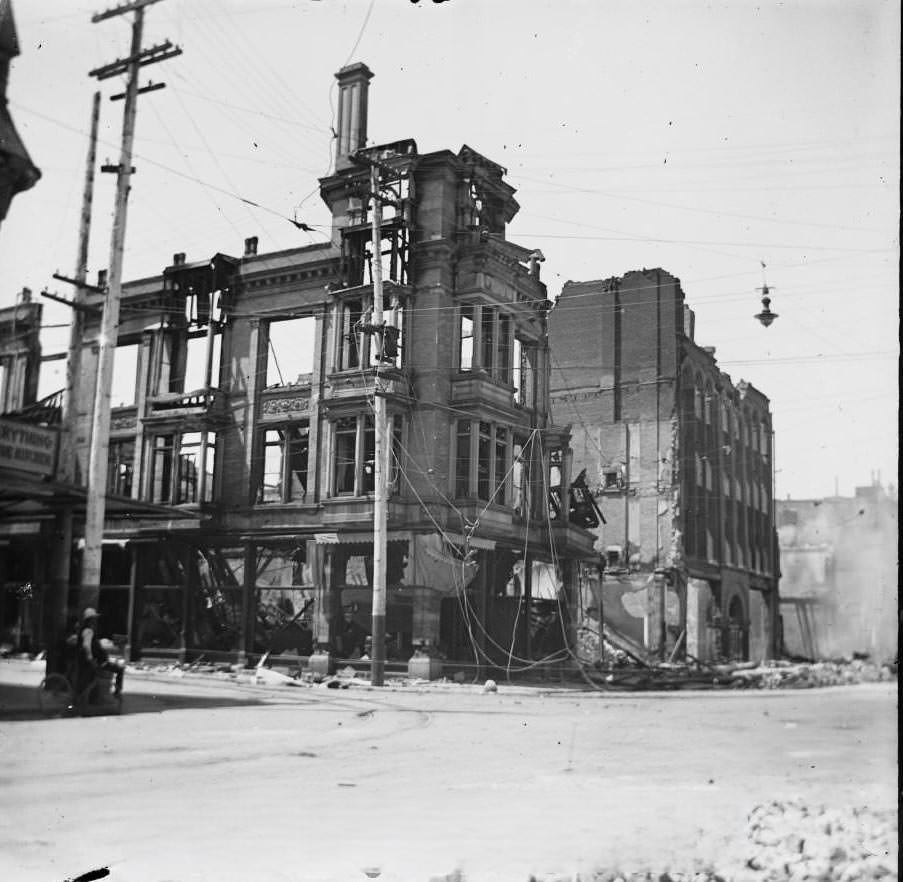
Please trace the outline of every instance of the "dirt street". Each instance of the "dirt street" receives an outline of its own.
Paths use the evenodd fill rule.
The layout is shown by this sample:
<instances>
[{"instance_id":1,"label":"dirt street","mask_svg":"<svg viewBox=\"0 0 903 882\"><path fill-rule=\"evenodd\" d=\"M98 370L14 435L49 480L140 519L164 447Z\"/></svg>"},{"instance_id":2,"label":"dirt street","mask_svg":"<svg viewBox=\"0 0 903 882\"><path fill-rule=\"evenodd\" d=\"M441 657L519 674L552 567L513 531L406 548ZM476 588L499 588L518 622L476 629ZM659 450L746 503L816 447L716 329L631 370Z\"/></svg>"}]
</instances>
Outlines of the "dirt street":
<instances>
[{"instance_id":1,"label":"dirt street","mask_svg":"<svg viewBox=\"0 0 903 882\"><path fill-rule=\"evenodd\" d=\"M13 713L1 720L0 878L28 882L57 882L105 866L112 882L323 880L426 880L460 869L468 881L517 880L603 868L688 870L702 862L743 863L742 838L748 815L759 803L797 798L833 809L859 805L888 809L896 807L896 683L797 691L641 694L609 694L501 686L495 694L455 685L400 689L267 688L201 679L132 676L123 716L40 720ZM37 686L38 669L0 665L0 692Z\"/></svg>"}]
</instances>

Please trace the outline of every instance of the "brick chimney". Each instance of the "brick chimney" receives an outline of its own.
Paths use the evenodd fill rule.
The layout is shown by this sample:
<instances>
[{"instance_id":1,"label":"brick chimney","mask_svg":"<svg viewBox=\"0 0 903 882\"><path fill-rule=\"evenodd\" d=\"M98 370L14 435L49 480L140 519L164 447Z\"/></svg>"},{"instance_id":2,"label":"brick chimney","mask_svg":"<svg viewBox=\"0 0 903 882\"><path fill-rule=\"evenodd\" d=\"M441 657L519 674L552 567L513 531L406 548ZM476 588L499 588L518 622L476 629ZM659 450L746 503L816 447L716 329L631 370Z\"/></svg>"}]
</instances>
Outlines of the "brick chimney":
<instances>
[{"instance_id":1,"label":"brick chimney","mask_svg":"<svg viewBox=\"0 0 903 882\"><path fill-rule=\"evenodd\" d=\"M254 236L245 239L244 246L244 257L251 257L257 255L258 249L258 237Z\"/></svg>"},{"instance_id":2,"label":"brick chimney","mask_svg":"<svg viewBox=\"0 0 903 882\"><path fill-rule=\"evenodd\" d=\"M367 132L367 118L369 81L374 75L364 63L356 63L344 67L335 75L339 85L335 163L336 171L349 167L351 163L348 157L366 144Z\"/></svg>"}]
</instances>

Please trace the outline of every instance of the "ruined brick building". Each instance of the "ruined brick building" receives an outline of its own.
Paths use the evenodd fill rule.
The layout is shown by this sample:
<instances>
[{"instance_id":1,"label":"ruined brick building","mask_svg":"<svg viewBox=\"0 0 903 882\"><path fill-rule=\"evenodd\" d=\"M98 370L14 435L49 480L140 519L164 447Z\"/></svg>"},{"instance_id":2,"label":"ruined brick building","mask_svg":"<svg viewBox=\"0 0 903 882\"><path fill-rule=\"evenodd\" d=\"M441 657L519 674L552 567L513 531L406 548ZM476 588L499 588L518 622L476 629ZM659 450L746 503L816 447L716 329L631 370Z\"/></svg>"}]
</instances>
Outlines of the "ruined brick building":
<instances>
[{"instance_id":1,"label":"ruined brick building","mask_svg":"<svg viewBox=\"0 0 903 882\"><path fill-rule=\"evenodd\" d=\"M567 282L550 317L553 417L573 423L574 474L585 470L589 490L601 501L607 523L597 528L597 549L605 558L603 605L606 624L638 652L660 657L686 653L699 658L773 658L777 649L779 571L773 518L772 433L768 399L747 381L735 383L718 366L713 350L694 341L694 318L678 279L659 268L599 281Z\"/></svg>"},{"instance_id":2,"label":"ruined brick building","mask_svg":"<svg viewBox=\"0 0 903 882\"><path fill-rule=\"evenodd\" d=\"M249 237L241 254L177 255L159 275L125 283L115 365L100 609L105 632L124 637L132 657L151 651L181 657L324 653L348 659L366 652L371 613L374 461L373 393L377 366L393 436L387 558L389 659L404 663L412 656L517 666L538 658L566 660L577 583L596 574L591 508L571 504L567 429L550 420L546 289L539 276L540 254L505 240L505 229L519 208L503 168L468 147L421 154L411 139L364 149L381 164L379 195L385 205L378 252L373 254L368 167L352 160L365 143L370 70L358 63L340 70L335 171L320 181L321 195L333 214L328 242L265 255ZM100 310L87 316L75 441L82 481L87 462ZM367 330L375 260L383 266L385 305L400 332L382 354ZM102 293L89 293L88 306L100 306Z\"/></svg>"},{"instance_id":3,"label":"ruined brick building","mask_svg":"<svg viewBox=\"0 0 903 882\"><path fill-rule=\"evenodd\" d=\"M855 488L854 496L834 496L818 499L778 499L776 508L782 572L781 599L784 647L790 655L816 659L830 659L865 652L878 662L896 658L898 651L898 500L894 486L884 487L876 476L870 485Z\"/></svg>"}]
</instances>

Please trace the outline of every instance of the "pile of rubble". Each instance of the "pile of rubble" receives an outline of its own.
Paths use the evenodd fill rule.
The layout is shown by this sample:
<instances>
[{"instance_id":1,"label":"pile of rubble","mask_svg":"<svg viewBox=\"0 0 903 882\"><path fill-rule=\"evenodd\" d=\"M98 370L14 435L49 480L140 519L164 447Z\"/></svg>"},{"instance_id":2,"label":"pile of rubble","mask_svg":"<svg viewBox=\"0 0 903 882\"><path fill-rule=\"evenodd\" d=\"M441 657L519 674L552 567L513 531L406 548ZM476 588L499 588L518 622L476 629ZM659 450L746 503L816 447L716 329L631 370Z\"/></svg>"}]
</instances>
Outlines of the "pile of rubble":
<instances>
[{"instance_id":1,"label":"pile of rubble","mask_svg":"<svg viewBox=\"0 0 903 882\"><path fill-rule=\"evenodd\" d=\"M784 661L775 661L753 666L715 666L715 673L729 676L733 685L765 689L788 688L806 688L886 681L896 679L896 665L879 665L864 659L830 661L796 663Z\"/></svg>"},{"instance_id":2,"label":"pile of rubble","mask_svg":"<svg viewBox=\"0 0 903 882\"><path fill-rule=\"evenodd\" d=\"M694 870L655 872L626 872L615 870L600 870L576 879L564 877L546 877L541 882L896 882L898 877L897 842L898 823L895 811L881 811L865 808L829 809L823 806L811 807L799 800L759 805L749 816L746 839L738 849L725 854L722 867L703 866Z\"/></svg>"},{"instance_id":3,"label":"pile of rubble","mask_svg":"<svg viewBox=\"0 0 903 882\"><path fill-rule=\"evenodd\" d=\"M737 876L739 881L774 882L778 880L838 880L842 882L867 882L896 879L898 874L897 857L897 817L894 811L879 811L863 807L843 810L809 807L800 800L786 802L775 802L759 807L751 813L748 826L749 854L746 860L745 873Z\"/></svg>"},{"instance_id":4,"label":"pile of rubble","mask_svg":"<svg viewBox=\"0 0 903 882\"><path fill-rule=\"evenodd\" d=\"M794 662L775 660L761 663L743 662L720 664L708 664L703 662L646 664L642 663L610 668L596 664L590 674L592 681L602 688L628 690L718 689L794 689L893 681L897 675L896 664L879 664L863 659L824 661L822 662Z\"/></svg>"},{"instance_id":5,"label":"pile of rubble","mask_svg":"<svg viewBox=\"0 0 903 882\"><path fill-rule=\"evenodd\" d=\"M605 642L606 661L583 665L583 679L596 688L604 690L639 691L730 689L794 689L893 681L897 675L896 664L880 665L865 659L857 659L807 663L776 660L763 663L742 662L723 664L691 662L647 664ZM325 686L332 689L367 684L369 676L349 666L331 675L316 673L300 668L277 670L269 668L265 657L254 669L235 664L179 663L132 663L129 669L177 677L194 674L265 686ZM479 680L459 672L451 679L426 680L414 677L388 677L394 687L452 687L466 685L476 686Z\"/></svg>"}]
</instances>

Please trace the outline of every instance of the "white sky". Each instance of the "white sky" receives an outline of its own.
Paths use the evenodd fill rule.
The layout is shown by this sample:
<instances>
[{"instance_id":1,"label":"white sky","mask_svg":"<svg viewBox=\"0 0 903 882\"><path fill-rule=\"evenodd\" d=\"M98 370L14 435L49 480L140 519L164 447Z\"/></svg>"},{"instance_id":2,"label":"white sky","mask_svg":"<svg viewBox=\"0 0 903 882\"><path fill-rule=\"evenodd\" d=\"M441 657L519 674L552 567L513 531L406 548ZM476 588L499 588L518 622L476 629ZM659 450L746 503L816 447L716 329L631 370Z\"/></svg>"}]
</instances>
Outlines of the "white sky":
<instances>
[{"instance_id":1,"label":"white sky","mask_svg":"<svg viewBox=\"0 0 903 882\"><path fill-rule=\"evenodd\" d=\"M374 143L414 137L421 152L468 144L506 167L522 208L509 230L512 240L544 250L543 276L554 299L564 281L603 278L641 267L662 267L678 276L697 315L696 340L717 347L718 361L734 380L747 379L771 397L776 431L777 496L817 496L850 493L879 469L885 484L897 473L898 248L900 9L885 0L810 0L806 2L601 2L594 0L453 0L440 4L394 0L164 0L146 10L145 47L169 38L184 49L182 57L146 68L142 80L166 81L167 89L140 98L124 278L157 274L179 250L195 261L221 251L240 256L244 237L259 235L261 253L323 240L296 230L285 218L328 224L316 187L329 162L333 73L349 60L366 62L376 75L370 89L369 138ZM9 95L13 119L44 178L17 198L0 230L0 304L9 305L22 286L71 294L51 273L73 273L93 81L87 71L128 54L130 15L92 25L90 15L109 6L76 0L13 0L22 53L12 66ZM98 176L90 271L107 266L114 177ZM99 160L117 162L122 103L106 100L122 83L105 80ZM767 331L752 318L758 309L763 260L779 318ZM67 308L44 301L46 324L68 324ZM67 329L46 330L45 353L65 348ZM63 362L49 362L42 391L54 391ZM226 193L236 193L266 208L253 208Z\"/></svg>"}]
</instances>

